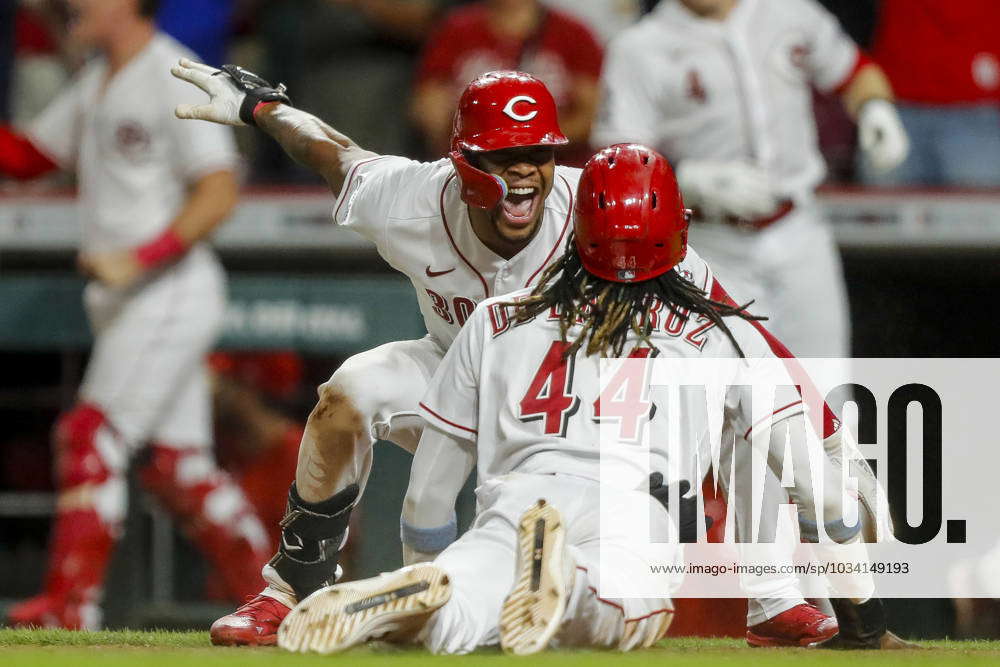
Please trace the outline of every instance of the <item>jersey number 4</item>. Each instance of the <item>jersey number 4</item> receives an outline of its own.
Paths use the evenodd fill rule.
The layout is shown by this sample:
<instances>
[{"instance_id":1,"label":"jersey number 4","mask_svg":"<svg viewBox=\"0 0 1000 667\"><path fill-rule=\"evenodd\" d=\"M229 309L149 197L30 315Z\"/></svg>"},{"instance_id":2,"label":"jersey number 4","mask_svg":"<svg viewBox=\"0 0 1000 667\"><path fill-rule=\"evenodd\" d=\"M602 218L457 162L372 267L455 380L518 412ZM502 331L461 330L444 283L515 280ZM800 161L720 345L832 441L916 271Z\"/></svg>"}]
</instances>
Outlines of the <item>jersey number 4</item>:
<instances>
[{"instance_id":1,"label":"jersey number 4","mask_svg":"<svg viewBox=\"0 0 1000 667\"><path fill-rule=\"evenodd\" d=\"M572 393L575 356L566 357L565 353L571 344L556 340L551 345L520 403L520 419L525 422L542 420L544 434L565 437L570 417L578 412L582 400ZM619 423L619 440L637 442L643 426L652 416L655 408L648 395L648 364L622 363L621 367L611 379L593 404L592 419L596 422L610 420ZM636 348L628 357L632 359L648 359L655 356L655 350L648 348Z\"/></svg>"}]
</instances>

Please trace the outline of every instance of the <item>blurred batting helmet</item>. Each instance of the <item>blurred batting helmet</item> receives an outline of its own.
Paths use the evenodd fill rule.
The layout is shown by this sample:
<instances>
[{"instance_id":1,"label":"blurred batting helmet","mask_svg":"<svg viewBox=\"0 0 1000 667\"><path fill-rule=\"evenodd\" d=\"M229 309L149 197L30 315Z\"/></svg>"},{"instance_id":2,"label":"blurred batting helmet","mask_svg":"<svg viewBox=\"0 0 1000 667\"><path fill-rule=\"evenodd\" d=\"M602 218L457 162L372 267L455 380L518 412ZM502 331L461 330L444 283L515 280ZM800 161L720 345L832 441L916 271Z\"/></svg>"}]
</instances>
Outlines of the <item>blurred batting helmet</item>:
<instances>
[{"instance_id":1,"label":"blurred batting helmet","mask_svg":"<svg viewBox=\"0 0 1000 667\"><path fill-rule=\"evenodd\" d=\"M568 141L559 128L555 101L543 83L532 75L513 71L496 71L481 75L468 85L460 99L454 121L450 157L461 182L461 197L467 204L486 209L493 209L508 193L504 180L479 169L468 160L466 153L476 153L520 147L565 145Z\"/></svg>"},{"instance_id":2,"label":"blurred batting helmet","mask_svg":"<svg viewBox=\"0 0 1000 667\"><path fill-rule=\"evenodd\" d=\"M599 151L585 164L579 183L574 225L576 246L584 268L598 277L615 282L638 282L657 277L680 263L686 255L689 211L685 209L672 168L664 157L652 149L636 144L618 144Z\"/></svg>"}]
</instances>

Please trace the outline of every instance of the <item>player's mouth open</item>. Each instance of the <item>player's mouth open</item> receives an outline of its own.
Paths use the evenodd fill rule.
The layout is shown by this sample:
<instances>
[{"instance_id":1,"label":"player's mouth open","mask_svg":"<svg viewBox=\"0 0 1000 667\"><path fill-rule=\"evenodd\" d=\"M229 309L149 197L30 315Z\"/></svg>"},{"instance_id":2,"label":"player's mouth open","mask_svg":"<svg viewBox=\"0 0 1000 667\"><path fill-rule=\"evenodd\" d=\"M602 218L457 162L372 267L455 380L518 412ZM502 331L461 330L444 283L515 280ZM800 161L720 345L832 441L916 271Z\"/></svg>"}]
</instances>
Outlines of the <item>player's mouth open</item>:
<instances>
[{"instance_id":1,"label":"player's mouth open","mask_svg":"<svg viewBox=\"0 0 1000 667\"><path fill-rule=\"evenodd\" d=\"M532 222L536 209L540 202L540 189L533 187L512 187L502 202L502 207L508 222L511 226L518 227L526 226Z\"/></svg>"}]
</instances>

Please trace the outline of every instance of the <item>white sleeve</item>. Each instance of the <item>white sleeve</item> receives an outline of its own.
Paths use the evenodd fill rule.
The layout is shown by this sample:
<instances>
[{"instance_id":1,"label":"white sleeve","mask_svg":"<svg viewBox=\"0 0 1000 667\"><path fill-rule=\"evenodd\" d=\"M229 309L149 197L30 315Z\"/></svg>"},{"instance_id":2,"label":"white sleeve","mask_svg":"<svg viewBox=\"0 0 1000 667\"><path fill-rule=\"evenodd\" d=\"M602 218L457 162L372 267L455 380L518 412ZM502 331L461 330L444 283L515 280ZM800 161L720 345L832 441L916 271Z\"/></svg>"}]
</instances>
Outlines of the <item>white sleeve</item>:
<instances>
[{"instance_id":1,"label":"white sleeve","mask_svg":"<svg viewBox=\"0 0 1000 667\"><path fill-rule=\"evenodd\" d=\"M759 349L753 349L741 339L740 343L748 357L740 363L741 372L731 387L726 400L726 413L737 435L748 441L755 430L767 431L780 421L804 413L805 407L799 390L785 366L785 361L765 351L761 357L753 358L761 353Z\"/></svg>"},{"instance_id":2,"label":"white sleeve","mask_svg":"<svg viewBox=\"0 0 1000 667\"><path fill-rule=\"evenodd\" d=\"M409 175L414 173L422 164L402 157L365 154L353 163L348 169L344 184L335 204L333 215L334 223L354 231L374 243L382 252L386 245L387 223L400 192Z\"/></svg>"},{"instance_id":3,"label":"white sleeve","mask_svg":"<svg viewBox=\"0 0 1000 667\"><path fill-rule=\"evenodd\" d=\"M683 277L708 294L711 295L715 281L714 275L708 263L697 253L693 247L689 245L684 260L676 267L676 271Z\"/></svg>"},{"instance_id":4,"label":"white sleeve","mask_svg":"<svg viewBox=\"0 0 1000 667\"><path fill-rule=\"evenodd\" d=\"M90 70L85 68L41 113L28 127L26 135L35 147L63 169L74 169L81 140L83 114L83 95L84 81Z\"/></svg>"},{"instance_id":5,"label":"white sleeve","mask_svg":"<svg viewBox=\"0 0 1000 667\"><path fill-rule=\"evenodd\" d=\"M433 428L425 428L413 458L400 524L405 564L430 559L449 545L457 536L457 523L455 515L455 502L475 463L476 453L474 444Z\"/></svg>"},{"instance_id":6,"label":"white sleeve","mask_svg":"<svg viewBox=\"0 0 1000 667\"><path fill-rule=\"evenodd\" d=\"M177 105L191 102L191 86L175 77L167 75L164 79L162 107L165 116L164 129L168 137L173 170L188 183L215 171L238 169L240 160L232 127L210 122L178 119L173 111Z\"/></svg>"},{"instance_id":7,"label":"white sleeve","mask_svg":"<svg viewBox=\"0 0 1000 667\"><path fill-rule=\"evenodd\" d=\"M807 67L812 81L821 92L830 92L844 82L851 73L860 55L858 47L854 42L843 30L837 19L826 9L814 0L800 0L805 21L805 25L809 26L809 41L807 56Z\"/></svg>"},{"instance_id":8,"label":"white sleeve","mask_svg":"<svg viewBox=\"0 0 1000 667\"><path fill-rule=\"evenodd\" d=\"M478 431L479 373L483 348L485 312L481 303L460 331L437 369L419 406L421 414L429 424L455 437L475 441Z\"/></svg>"},{"instance_id":9,"label":"white sleeve","mask_svg":"<svg viewBox=\"0 0 1000 667\"><path fill-rule=\"evenodd\" d=\"M653 92L660 77L654 72L648 72L649 63L644 62L645 51L635 47L635 43L625 33L610 44L606 53L601 76L601 100L590 143L596 147L622 142L634 142L656 146L658 138L657 128L659 124L659 105Z\"/></svg>"}]
</instances>

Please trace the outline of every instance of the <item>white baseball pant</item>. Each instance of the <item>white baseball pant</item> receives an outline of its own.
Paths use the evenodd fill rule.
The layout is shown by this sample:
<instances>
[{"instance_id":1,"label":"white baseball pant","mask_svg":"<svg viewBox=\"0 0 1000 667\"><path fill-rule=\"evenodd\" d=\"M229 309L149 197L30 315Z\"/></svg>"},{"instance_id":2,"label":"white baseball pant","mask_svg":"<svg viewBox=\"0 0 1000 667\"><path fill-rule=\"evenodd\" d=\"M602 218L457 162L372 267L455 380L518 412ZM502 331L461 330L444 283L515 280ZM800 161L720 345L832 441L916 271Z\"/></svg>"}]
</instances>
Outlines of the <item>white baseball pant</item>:
<instances>
[{"instance_id":1,"label":"white baseball pant","mask_svg":"<svg viewBox=\"0 0 1000 667\"><path fill-rule=\"evenodd\" d=\"M132 453L150 441L167 446L210 451L212 440L211 400L208 377L204 362L221 329L225 308L225 277L214 255L207 247L197 246L173 266L130 289L112 289L97 283L89 283L84 294L85 307L96 339L80 392L81 400L98 405Z\"/></svg>"},{"instance_id":2,"label":"white baseball pant","mask_svg":"<svg viewBox=\"0 0 1000 667\"><path fill-rule=\"evenodd\" d=\"M603 576L627 579L647 575L651 564L630 547L638 537L616 525L602 525L600 518L601 489L598 482L568 475L539 475L512 473L486 483L476 490L479 512L472 528L437 557L433 563L446 571L452 583L452 597L430 620L423 633L425 646L434 653L467 653L499 642L499 619L503 603L514 583L516 564L517 526L524 511L542 497L560 512L566 531L566 551L575 565L574 583L561 628L554 638L555 645L614 647L626 650L650 645L662 637L672 620L673 607L668 597L622 598L600 596L599 587ZM614 502L635 509L637 503L651 505L653 521L670 522L666 511L647 493L615 490ZM601 548L614 551L614 572L601 572ZM675 562L680 562L677 548Z\"/></svg>"}]
</instances>

